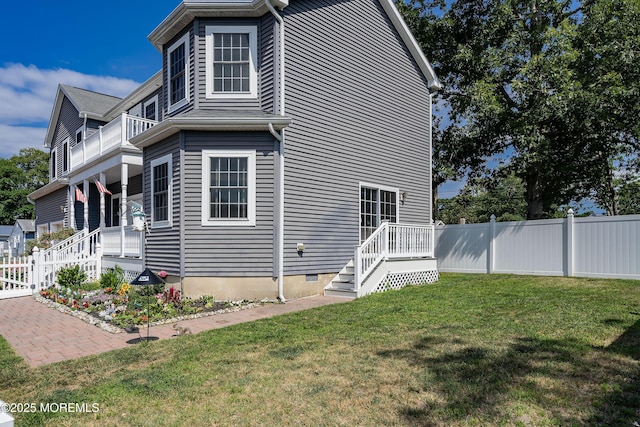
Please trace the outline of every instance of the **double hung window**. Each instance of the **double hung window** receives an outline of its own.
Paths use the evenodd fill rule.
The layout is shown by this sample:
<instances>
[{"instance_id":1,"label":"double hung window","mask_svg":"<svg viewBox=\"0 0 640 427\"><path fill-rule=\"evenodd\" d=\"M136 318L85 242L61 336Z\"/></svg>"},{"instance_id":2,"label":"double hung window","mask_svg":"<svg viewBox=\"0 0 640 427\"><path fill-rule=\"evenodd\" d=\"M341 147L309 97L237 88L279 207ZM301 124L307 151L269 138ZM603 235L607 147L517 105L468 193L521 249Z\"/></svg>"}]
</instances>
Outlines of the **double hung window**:
<instances>
[{"instance_id":1,"label":"double hung window","mask_svg":"<svg viewBox=\"0 0 640 427\"><path fill-rule=\"evenodd\" d=\"M169 111L174 110L188 103L189 91L189 86L188 82L189 76L189 34L187 33L175 43L167 50L167 68L168 90L168 103Z\"/></svg>"},{"instance_id":2,"label":"double hung window","mask_svg":"<svg viewBox=\"0 0 640 427\"><path fill-rule=\"evenodd\" d=\"M255 26L206 26L206 72L207 76L206 89L208 98L255 98L257 94L257 30Z\"/></svg>"},{"instance_id":3,"label":"double hung window","mask_svg":"<svg viewBox=\"0 0 640 427\"><path fill-rule=\"evenodd\" d=\"M172 195L172 161L170 154L161 158L151 161L151 227L172 227L171 207Z\"/></svg>"},{"instance_id":4,"label":"double hung window","mask_svg":"<svg viewBox=\"0 0 640 427\"><path fill-rule=\"evenodd\" d=\"M202 225L255 225L255 151L228 151L206 150L203 153L203 192Z\"/></svg>"}]
</instances>

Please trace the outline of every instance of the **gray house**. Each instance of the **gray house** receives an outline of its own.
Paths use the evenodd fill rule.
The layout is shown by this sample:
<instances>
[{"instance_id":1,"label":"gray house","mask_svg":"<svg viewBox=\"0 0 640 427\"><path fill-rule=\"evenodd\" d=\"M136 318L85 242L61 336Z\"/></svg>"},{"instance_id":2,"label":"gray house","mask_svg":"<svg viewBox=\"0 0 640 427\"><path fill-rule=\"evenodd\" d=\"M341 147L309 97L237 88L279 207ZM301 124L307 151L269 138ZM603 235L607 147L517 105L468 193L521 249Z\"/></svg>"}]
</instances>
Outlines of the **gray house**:
<instances>
[{"instance_id":1,"label":"gray house","mask_svg":"<svg viewBox=\"0 0 640 427\"><path fill-rule=\"evenodd\" d=\"M0 225L0 257L8 256L10 252L9 251L9 238L13 230L13 226L9 225Z\"/></svg>"},{"instance_id":2,"label":"gray house","mask_svg":"<svg viewBox=\"0 0 640 427\"><path fill-rule=\"evenodd\" d=\"M169 282L180 287L186 295L212 294L217 298L293 298L322 292L354 295L438 278L434 257L431 197L431 93L441 85L391 0L265 0L199 1L183 1L148 37L162 55L162 69L124 100L65 86L59 88L45 144L52 150L51 182L30 196L36 203L38 230L60 223L88 233L100 231L104 253L122 264L140 258L152 269L167 271ZM144 246L140 233L131 229L131 198L143 205L148 227Z\"/></svg>"},{"instance_id":3,"label":"gray house","mask_svg":"<svg viewBox=\"0 0 640 427\"><path fill-rule=\"evenodd\" d=\"M20 219L15 222L8 239L9 245L9 256L20 256L24 254L26 249L26 241L35 239L35 222L32 220Z\"/></svg>"}]
</instances>

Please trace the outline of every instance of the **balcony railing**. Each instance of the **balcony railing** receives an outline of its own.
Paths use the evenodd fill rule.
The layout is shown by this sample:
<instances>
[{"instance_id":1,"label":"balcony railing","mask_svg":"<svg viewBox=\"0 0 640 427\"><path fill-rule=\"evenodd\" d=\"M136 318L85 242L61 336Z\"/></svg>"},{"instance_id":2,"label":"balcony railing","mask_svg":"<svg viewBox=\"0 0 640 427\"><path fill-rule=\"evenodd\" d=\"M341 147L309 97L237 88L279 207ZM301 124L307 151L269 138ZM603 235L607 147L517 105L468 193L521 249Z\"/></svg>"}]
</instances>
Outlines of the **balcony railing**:
<instances>
[{"instance_id":1,"label":"balcony railing","mask_svg":"<svg viewBox=\"0 0 640 427\"><path fill-rule=\"evenodd\" d=\"M128 142L133 137L149 129L159 122L156 121L128 115L122 112L121 116L101 127L93 134L71 149L71 161L70 170L72 171L103 155L105 153L112 150L117 147L121 147L136 148Z\"/></svg>"},{"instance_id":2,"label":"balcony railing","mask_svg":"<svg viewBox=\"0 0 640 427\"><path fill-rule=\"evenodd\" d=\"M124 228L120 227L103 228L102 233L102 250L105 255L140 258L143 254L144 242L144 238L143 233L134 230L132 226L125 226Z\"/></svg>"}]
</instances>

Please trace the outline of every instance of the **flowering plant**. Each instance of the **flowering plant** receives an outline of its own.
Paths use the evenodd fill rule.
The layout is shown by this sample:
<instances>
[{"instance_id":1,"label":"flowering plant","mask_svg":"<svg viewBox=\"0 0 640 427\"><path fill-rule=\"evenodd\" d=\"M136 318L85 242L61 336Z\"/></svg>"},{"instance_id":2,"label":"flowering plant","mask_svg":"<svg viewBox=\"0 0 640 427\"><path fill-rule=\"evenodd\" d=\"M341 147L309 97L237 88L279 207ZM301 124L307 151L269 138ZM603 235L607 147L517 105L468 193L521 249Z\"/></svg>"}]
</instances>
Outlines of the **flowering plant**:
<instances>
[{"instance_id":1,"label":"flowering plant","mask_svg":"<svg viewBox=\"0 0 640 427\"><path fill-rule=\"evenodd\" d=\"M158 271L158 276L163 279L165 279L168 275L168 273L166 271L162 270L159 273Z\"/></svg>"}]
</instances>

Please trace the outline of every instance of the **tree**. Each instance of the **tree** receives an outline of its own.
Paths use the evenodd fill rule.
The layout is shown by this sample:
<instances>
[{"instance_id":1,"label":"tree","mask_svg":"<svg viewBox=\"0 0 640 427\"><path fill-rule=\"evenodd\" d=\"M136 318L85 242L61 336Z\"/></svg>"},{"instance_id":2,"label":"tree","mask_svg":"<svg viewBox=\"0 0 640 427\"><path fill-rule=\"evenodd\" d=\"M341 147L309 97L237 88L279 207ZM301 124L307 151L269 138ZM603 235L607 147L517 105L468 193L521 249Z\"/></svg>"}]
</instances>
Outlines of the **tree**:
<instances>
[{"instance_id":1,"label":"tree","mask_svg":"<svg viewBox=\"0 0 640 427\"><path fill-rule=\"evenodd\" d=\"M34 219L34 206L28 202L27 196L48 181L48 154L39 150L30 148L21 150L18 155L8 159L0 159L0 224L13 224L16 219Z\"/></svg>"},{"instance_id":2,"label":"tree","mask_svg":"<svg viewBox=\"0 0 640 427\"><path fill-rule=\"evenodd\" d=\"M481 176L489 174L497 157L504 161L503 168L521 179L526 187L527 218L533 219L552 216L556 206L591 195L595 185L609 180L611 158L620 151L618 146L609 143L603 151L601 139L607 130L605 117L598 117L599 109L595 91L583 89L590 56L586 55L577 42L588 29L582 27L585 14L597 10L574 1L540 0L426 0L421 3L399 4L400 9L443 83L444 89L437 94L436 103L445 102L450 111L450 120L441 131L434 134L434 156L436 167L449 171L443 175L459 175ZM600 48L606 42L594 36L591 45L599 54L614 54ZM610 99L620 112L629 98L612 99ZM631 0L599 0L605 2L621 4ZM613 28L609 36L621 33ZM593 120L593 126L586 126L586 120ZM637 33L638 23L631 25Z\"/></svg>"},{"instance_id":3,"label":"tree","mask_svg":"<svg viewBox=\"0 0 640 427\"><path fill-rule=\"evenodd\" d=\"M470 180L463 188L458 195L450 199L443 199L438 206L438 218L447 224L458 223L460 218L464 218L469 223L481 223L490 221L491 216L495 215L497 221L507 221L524 220L526 216L526 203L523 196L525 191L524 185L521 179L512 174L503 175L499 169L494 176Z\"/></svg>"},{"instance_id":4,"label":"tree","mask_svg":"<svg viewBox=\"0 0 640 427\"><path fill-rule=\"evenodd\" d=\"M637 180L640 167L637 156L640 150L640 67L640 2L633 0L600 0L585 3L583 20L575 46L580 52L576 70L577 78L581 83L581 91L571 112L573 121L580 124L574 130L597 159L593 166L598 169L597 173L590 173L587 177L598 205L612 215L628 212L628 200L624 212L619 205L619 193L626 184Z\"/></svg>"}]
</instances>

